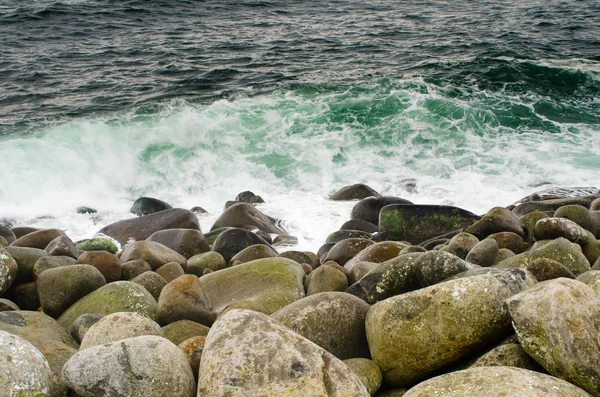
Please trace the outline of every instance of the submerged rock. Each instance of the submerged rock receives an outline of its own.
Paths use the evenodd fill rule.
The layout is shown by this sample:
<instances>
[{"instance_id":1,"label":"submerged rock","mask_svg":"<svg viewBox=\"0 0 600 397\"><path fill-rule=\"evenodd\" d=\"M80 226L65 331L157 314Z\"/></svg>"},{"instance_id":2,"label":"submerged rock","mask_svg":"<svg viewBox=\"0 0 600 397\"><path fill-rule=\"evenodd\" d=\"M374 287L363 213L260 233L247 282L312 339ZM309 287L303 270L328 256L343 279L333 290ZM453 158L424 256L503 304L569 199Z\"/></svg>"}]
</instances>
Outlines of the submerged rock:
<instances>
[{"instance_id":1,"label":"submerged rock","mask_svg":"<svg viewBox=\"0 0 600 397\"><path fill-rule=\"evenodd\" d=\"M236 227L253 226L264 232L279 234L287 234L285 230L280 227L277 220L264 214L252 205L247 203L236 203L225 210L219 218L215 222L211 228L211 231L223 227Z\"/></svg>"},{"instance_id":2,"label":"submerged rock","mask_svg":"<svg viewBox=\"0 0 600 397\"><path fill-rule=\"evenodd\" d=\"M133 204L130 210L131 213L139 216L143 216L151 214L170 209L172 209L172 206L165 202L161 200L155 198L147 197L139 197Z\"/></svg>"}]
</instances>

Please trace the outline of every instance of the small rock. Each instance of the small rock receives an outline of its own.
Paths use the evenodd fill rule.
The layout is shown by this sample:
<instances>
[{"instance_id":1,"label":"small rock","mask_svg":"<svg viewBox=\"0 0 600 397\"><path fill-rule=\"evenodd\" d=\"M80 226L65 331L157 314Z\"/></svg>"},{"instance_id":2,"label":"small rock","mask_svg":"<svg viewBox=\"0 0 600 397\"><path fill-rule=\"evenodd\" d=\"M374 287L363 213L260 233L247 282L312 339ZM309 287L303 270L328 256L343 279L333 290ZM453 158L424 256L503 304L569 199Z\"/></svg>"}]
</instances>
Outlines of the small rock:
<instances>
[{"instance_id":1,"label":"small rock","mask_svg":"<svg viewBox=\"0 0 600 397\"><path fill-rule=\"evenodd\" d=\"M89 251L83 253L78 257L77 262L79 264L85 264L90 265L99 270L99 271L104 277L107 283L120 280L121 278L121 264L117 256L106 251Z\"/></svg>"},{"instance_id":2,"label":"small rock","mask_svg":"<svg viewBox=\"0 0 600 397\"><path fill-rule=\"evenodd\" d=\"M164 278L168 282L170 282L181 276L185 274L185 273L181 265L175 262L171 262L162 266L156 270L156 273Z\"/></svg>"},{"instance_id":3,"label":"small rock","mask_svg":"<svg viewBox=\"0 0 600 397\"><path fill-rule=\"evenodd\" d=\"M321 259L322 263L331 260L342 266L364 249L376 243L371 240L362 238L349 238L341 241L332 246L325 256Z\"/></svg>"},{"instance_id":4,"label":"small rock","mask_svg":"<svg viewBox=\"0 0 600 397\"><path fill-rule=\"evenodd\" d=\"M59 267L68 266L76 264L76 259L68 256L44 256L37 260L32 270L33 278L36 281L38 277L43 271Z\"/></svg>"},{"instance_id":5,"label":"small rock","mask_svg":"<svg viewBox=\"0 0 600 397\"><path fill-rule=\"evenodd\" d=\"M537 240L552 239L563 237L574 243L580 244L584 244L589 240L585 229L580 226L576 223L565 218L544 218L536 222L534 230L534 235Z\"/></svg>"},{"instance_id":6,"label":"small rock","mask_svg":"<svg viewBox=\"0 0 600 397\"><path fill-rule=\"evenodd\" d=\"M212 250L221 254L227 263L229 263L232 257L244 249L252 245L259 244L270 246L265 240L258 236L256 234L246 230L238 228L233 228L224 231L216 238L213 244Z\"/></svg>"},{"instance_id":7,"label":"small rock","mask_svg":"<svg viewBox=\"0 0 600 397\"><path fill-rule=\"evenodd\" d=\"M131 279L131 282L138 284L144 288L154 299L158 301L161 293L164 288L169 282L157 273L152 271L147 271Z\"/></svg>"},{"instance_id":8,"label":"small rock","mask_svg":"<svg viewBox=\"0 0 600 397\"><path fill-rule=\"evenodd\" d=\"M66 256L76 258L80 255L74 243L69 237L65 236L59 236L54 239L45 247L45 251L50 255L55 256Z\"/></svg>"},{"instance_id":9,"label":"small rock","mask_svg":"<svg viewBox=\"0 0 600 397\"><path fill-rule=\"evenodd\" d=\"M585 207L580 205L566 205L561 207L556 210L553 216L559 218L565 218L570 220L576 223L593 234L596 235L596 226L593 220L589 210Z\"/></svg>"},{"instance_id":10,"label":"small rock","mask_svg":"<svg viewBox=\"0 0 600 397\"><path fill-rule=\"evenodd\" d=\"M37 230L27 234L19 238L10 245L16 247L24 247L41 249L45 249L51 241L58 237L65 236L67 235L61 230L57 229L44 229L40 230Z\"/></svg>"},{"instance_id":11,"label":"small rock","mask_svg":"<svg viewBox=\"0 0 600 397\"><path fill-rule=\"evenodd\" d=\"M179 263L182 267L186 266L187 261L182 255L171 249L159 243L145 240L143 241L137 241L134 243L126 246L121 257L121 262L127 262L136 259L143 259L155 270L167 263L172 262Z\"/></svg>"},{"instance_id":12,"label":"small rock","mask_svg":"<svg viewBox=\"0 0 600 397\"><path fill-rule=\"evenodd\" d=\"M421 255L415 267L415 273L419 282L422 287L426 287L440 282L450 277L476 268L476 265L471 264L450 253L439 251L430 251Z\"/></svg>"},{"instance_id":13,"label":"small rock","mask_svg":"<svg viewBox=\"0 0 600 397\"><path fill-rule=\"evenodd\" d=\"M5 248L5 250L16 262L18 267L14 282L16 284L20 284L33 281L33 270L34 266L39 259L44 256L49 256L43 249L10 246Z\"/></svg>"},{"instance_id":14,"label":"small rock","mask_svg":"<svg viewBox=\"0 0 600 397\"><path fill-rule=\"evenodd\" d=\"M121 279L126 280L130 280L143 273L152 270L152 268L145 260L141 259L134 259L136 260L127 261L121 265Z\"/></svg>"},{"instance_id":15,"label":"small rock","mask_svg":"<svg viewBox=\"0 0 600 397\"><path fill-rule=\"evenodd\" d=\"M139 216L143 216L151 214L170 209L172 209L172 206L165 202L158 199L153 198L149 197L139 197L133 204L130 210L131 213Z\"/></svg>"},{"instance_id":16,"label":"small rock","mask_svg":"<svg viewBox=\"0 0 600 397\"><path fill-rule=\"evenodd\" d=\"M145 335L152 335L164 337L164 333L158 324L148 318L132 312L118 312L106 316L102 318L89 328L83 337L81 342L80 351L95 346L118 341L129 338Z\"/></svg>"},{"instance_id":17,"label":"small rock","mask_svg":"<svg viewBox=\"0 0 600 397\"><path fill-rule=\"evenodd\" d=\"M256 244L245 248L241 251L232 257L231 263L237 262L244 263L259 259L266 258L272 258L277 256L277 252L270 247L262 244Z\"/></svg>"},{"instance_id":18,"label":"small rock","mask_svg":"<svg viewBox=\"0 0 600 397\"><path fill-rule=\"evenodd\" d=\"M340 271L330 266L321 266L312 272L307 291L307 296L330 291L345 291L348 287L348 279L346 275Z\"/></svg>"},{"instance_id":19,"label":"small rock","mask_svg":"<svg viewBox=\"0 0 600 397\"><path fill-rule=\"evenodd\" d=\"M236 203L225 210L221 216L217 219L211 228L211 231L223 227L233 227L240 228L246 226L253 226L267 233L282 234L286 234L286 231L279 226L277 220L264 214L249 203L239 202L241 203Z\"/></svg>"},{"instance_id":20,"label":"small rock","mask_svg":"<svg viewBox=\"0 0 600 397\"><path fill-rule=\"evenodd\" d=\"M483 239L492 234L505 231L512 232L524 238L524 226L520 219L510 211L501 207L494 207L484 215L481 219L465 230L465 231L474 235L481 239Z\"/></svg>"},{"instance_id":21,"label":"small rock","mask_svg":"<svg viewBox=\"0 0 600 397\"><path fill-rule=\"evenodd\" d=\"M198 277L202 276L205 269L209 269L215 271L223 269L227 267L225 260L222 255L217 252L212 251L205 253L196 255L190 258L187 263L187 273L196 275Z\"/></svg>"},{"instance_id":22,"label":"small rock","mask_svg":"<svg viewBox=\"0 0 600 397\"><path fill-rule=\"evenodd\" d=\"M13 258L5 249L0 247L0 296L2 296L11 286L17 274L18 268L17 262Z\"/></svg>"},{"instance_id":23,"label":"small rock","mask_svg":"<svg viewBox=\"0 0 600 397\"><path fill-rule=\"evenodd\" d=\"M381 197L381 195L373 189L365 184L360 183L349 186L345 186L333 194L329 198L330 200L339 201L346 201L358 199L363 199L369 197Z\"/></svg>"},{"instance_id":24,"label":"small rock","mask_svg":"<svg viewBox=\"0 0 600 397\"><path fill-rule=\"evenodd\" d=\"M165 325L183 319L194 321L210 326L216 317L210 300L204 291L199 279L194 275L183 275L167 284L163 289L158 300L158 323Z\"/></svg>"},{"instance_id":25,"label":"small rock","mask_svg":"<svg viewBox=\"0 0 600 397\"><path fill-rule=\"evenodd\" d=\"M198 336L207 336L210 328L202 324L188 320L179 320L162 327L165 337L173 343L178 345L187 339Z\"/></svg>"},{"instance_id":26,"label":"small rock","mask_svg":"<svg viewBox=\"0 0 600 397\"><path fill-rule=\"evenodd\" d=\"M575 275L568 269L559 262L548 258L537 258L525 265L524 268L532 273L539 282L562 277L574 279Z\"/></svg>"},{"instance_id":27,"label":"small rock","mask_svg":"<svg viewBox=\"0 0 600 397\"><path fill-rule=\"evenodd\" d=\"M190 338L189 338L179 344L178 346L185 355L188 360L196 381L197 381L198 377L200 363L203 350L206 340L206 336L195 336Z\"/></svg>"},{"instance_id":28,"label":"small rock","mask_svg":"<svg viewBox=\"0 0 600 397\"><path fill-rule=\"evenodd\" d=\"M101 319L105 317L105 315L97 313L85 313L80 316L74 321L69 330L70 335L80 344L83 338L91 326L98 322Z\"/></svg>"},{"instance_id":29,"label":"small rock","mask_svg":"<svg viewBox=\"0 0 600 397\"><path fill-rule=\"evenodd\" d=\"M470 250L466 257L466 262L472 263L479 266L486 267L493 265L498 255L499 251L499 246L496 240L492 238L488 237L477 244Z\"/></svg>"},{"instance_id":30,"label":"small rock","mask_svg":"<svg viewBox=\"0 0 600 397\"><path fill-rule=\"evenodd\" d=\"M353 219L344 223L340 228L340 230L357 230L366 232L371 234L377 232L378 232L378 226L374 224L361 219Z\"/></svg>"},{"instance_id":31,"label":"small rock","mask_svg":"<svg viewBox=\"0 0 600 397\"><path fill-rule=\"evenodd\" d=\"M80 242L76 245L77 250L82 251L107 251L113 254L117 253L119 249L117 245L109 238L96 237L91 239L84 240Z\"/></svg>"},{"instance_id":32,"label":"small rock","mask_svg":"<svg viewBox=\"0 0 600 397\"><path fill-rule=\"evenodd\" d=\"M344 360L344 362L360 380L367 390L372 397L379 389L382 383L382 375L378 366L371 360L364 358L353 358Z\"/></svg>"},{"instance_id":33,"label":"small rock","mask_svg":"<svg viewBox=\"0 0 600 397\"><path fill-rule=\"evenodd\" d=\"M148 241L153 241L161 244L177 252L187 259L191 258L192 256L210 251L209 245L201 231L202 230L184 229L170 229L157 231L147 238Z\"/></svg>"},{"instance_id":34,"label":"small rock","mask_svg":"<svg viewBox=\"0 0 600 397\"><path fill-rule=\"evenodd\" d=\"M360 200L352 209L350 219L361 219L376 225L379 225L379 215L380 211L384 206L392 204L412 204L412 202L398 197L383 196L381 197L370 197Z\"/></svg>"},{"instance_id":35,"label":"small rock","mask_svg":"<svg viewBox=\"0 0 600 397\"><path fill-rule=\"evenodd\" d=\"M381 263L391 259L397 257L400 251L407 246L407 244L393 241L384 241L368 246L357 254L350 260L345 263L344 267L350 271L355 264L362 261L367 261L377 263Z\"/></svg>"}]
</instances>

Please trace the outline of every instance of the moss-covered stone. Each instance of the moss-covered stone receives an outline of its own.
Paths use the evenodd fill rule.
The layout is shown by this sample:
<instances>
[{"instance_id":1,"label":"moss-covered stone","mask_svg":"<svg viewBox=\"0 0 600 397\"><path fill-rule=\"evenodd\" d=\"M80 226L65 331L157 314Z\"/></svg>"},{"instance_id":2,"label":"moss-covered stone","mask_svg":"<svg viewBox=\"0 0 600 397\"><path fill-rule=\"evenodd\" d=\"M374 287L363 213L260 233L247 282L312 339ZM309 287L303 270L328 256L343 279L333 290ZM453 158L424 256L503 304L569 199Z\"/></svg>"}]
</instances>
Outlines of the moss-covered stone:
<instances>
[{"instance_id":1,"label":"moss-covered stone","mask_svg":"<svg viewBox=\"0 0 600 397\"><path fill-rule=\"evenodd\" d=\"M49 256L44 250L35 248L9 246L5 248L5 251L16 261L18 268L14 281L15 285L33 281L33 268L38 259L44 256Z\"/></svg>"},{"instance_id":2,"label":"moss-covered stone","mask_svg":"<svg viewBox=\"0 0 600 397\"><path fill-rule=\"evenodd\" d=\"M488 237L483 240L475 245L468 253L465 259L468 262L476 265L485 267L493 265L498 255L499 251L499 246L496 240L492 238Z\"/></svg>"},{"instance_id":3,"label":"moss-covered stone","mask_svg":"<svg viewBox=\"0 0 600 397\"><path fill-rule=\"evenodd\" d=\"M225 260L222 255L214 251L210 251L210 252L199 254L192 257L188 260L187 267L187 273L196 275L199 277L203 275L206 268L212 271L222 270L228 266Z\"/></svg>"},{"instance_id":4,"label":"moss-covered stone","mask_svg":"<svg viewBox=\"0 0 600 397\"><path fill-rule=\"evenodd\" d=\"M534 241L534 231L535 225L538 220L550 217L549 215L543 212L539 211L534 211L520 217L521 221L525 227L526 231L523 241L530 242ZM514 253L519 253L518 251Z\"/></svg>"},{"instance_id":5,"label":"moss-covered stone","mask_svg":"<svg viewBox=\"0 0 600 397\"><path fill-rule=\"evenodd\" d=\"M526 352L520 344L516 342L511 343L504 343L495 347L481 356L474 362L469 367L481 367L502 366L515 367L540 372L544 372L544 369L530 356Z\"/></svg>"},{"instance_id":6,"label":"moss-covered stone","mask_svg":"<svg viewBox=\"0 0 600 397\"><path fill-rule=\"evenodd\" d=\"M173 343L178 345L187 339L198 336L207 336L210 328L202 324L189 320L179 320L162 327L162 330L166 338Z\"/></svg>"},{"instance_id":7,"label":"moss-covered stone","mask_svg":"<svg viewBox=\"0 0 600 397\"><path fill-rule=\"evenodd\" d=\"M397 257L401 250L407 246L407 243L392 241L382 241L369 246L362 250L351 259L346 262L344 266L349 272L355 264L364 261L378 263L382 263L393 258Z\"/></svg>"},{"instance_id":8,"label":"moss-covered stone","mask_svg":"<svg viewBox=\"0 0 600 397\"><path fill-rule=\"evenodd\" d=\"M512 232L524 238L524 226L520 219L508 210L505 208L499 207L495 207L490 210L479 220L464 230L467 232L473 234L479 238L482 239L492 234L500 232Z\"/></svg>"},{"instance_id":9,"label":"moss-covered stone","mask_svg":"<svg viewBox=\"0 0 600 397\"><path fill-rule=\"evenodd\" d=\"M173 250L157 242L142 240L126 246L122 253L121 260L122 262L126 262L137 259L143 259L155 270L167 263L172 262L179 263L183 268L187 263L185 257Z\"/></svg>"},{"instance_id":10,"label":"moss-covered stone","mask_svg":"<svg viewBox=\"0 0 600 397\"><path fill-rule=\"evenodd\" d=\"M212 245L217 237L223 232L234 228L232 227L220 227L205 233L203 233L209 245Z\"/></svg>"},{"instance_id":11,"label":"moss-covered stone","mask_svg":"<svg viewBox=\"0 0 600 397\"><path fill-rule=\"evenodd\" d=\"M248 247L244 249L232 257L231 261L232 263L239 262L244 263L259 259L265 258L276 257L278 253L270 247L262 244L257 244Z\"/></svg>"},{"instance_id":12,"label":"moss-covered stone","mask_svg":"<svg viewBox=\"0 0 600 397\"><path fill-rule=\"evenodd\" d=\"M534 236L536 240L543 240L554 239L559 237L563 237L574 243L581 244L587 243L588 239L587 231L576 223L566 218L556 218L553 217L549 218L544 218L539 220L534 227Z\"/></svg>"},{"instance_id":13,"label":"moss-covered stone","mask_svg":"<svg viewBox=\"0 0 600 397\"><path fill-rule=\"evenodd\" d=\"M76 248L81 251L107 251L113 254L117 253L119 249L118 247L111 239L99 237L95 237L97 238L88 239L77 243Z\"/></svg>"},{"instance_id":14,"label":"moss-covered stone","mask_svg":"<svg viewBox=\"0 0 600 397\"><path fill-rule=\"evenodd\" d=\"M363 238L349 238L336 243L327 253L322 259L322 263L331 260L343 266L351 259L360 252L371 245L376 244L372 240Z\"/></svg>"},{"instance_id":15,"label":"moss-covered stone","mask_svg":"<svg viewBox=\"0 0 600 397\"><path fill-rule=\"evenodd\" d=\"M344 360L344 362L360 380L372 397L380 388L382 381L382 375L378 366L371 360L364 358L353 358Z\"/></svg>"},{"instance_id":16,"label":"moss-covered stone","mask_svg":"<svg viewBox=\"0 0 600 397\"><path fill-rule=\"evenodd\" d=\"M13 282L17 274L18 268L17 262L10 255L6 250L0 247L0 297L9 289Z\"/></svg>"},{"instance_id":17,"label":"moss-covered stone","mask_svg":"<svg viewBox=\"0 0 600 397\"><path fill-rule=\"evenodd\" d=\"M220 233L219 235L215 240L212 247L212 250L221 254L227 263L231 262L232 257L246 248L252 245L259 244L270 246L266 241L254 233L240 228L233 228Z\"/></svg>"}]
</instances>

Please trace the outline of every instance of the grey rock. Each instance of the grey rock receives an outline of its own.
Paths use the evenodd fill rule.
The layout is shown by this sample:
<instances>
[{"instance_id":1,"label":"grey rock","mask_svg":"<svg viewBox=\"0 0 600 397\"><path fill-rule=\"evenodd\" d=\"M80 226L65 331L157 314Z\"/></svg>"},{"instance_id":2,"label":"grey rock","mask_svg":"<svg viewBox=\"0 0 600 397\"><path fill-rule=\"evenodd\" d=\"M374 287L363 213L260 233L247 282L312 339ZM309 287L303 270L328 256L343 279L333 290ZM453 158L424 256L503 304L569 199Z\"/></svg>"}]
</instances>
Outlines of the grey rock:
<instances>
[{"instance_id":1,"label":"grey rock","mask_svg":"<svg viewBox=\"0 0 600 397\"><path fill-rule=\"evenodd\" d=\"M164 333L158 324L148 318L132 312L117 312L103 317L89 328L83 337L81 342L80 351L95 346L118 341L133 337L147 335L152 335L164 337Z\"/></svg>"}]
</instances>

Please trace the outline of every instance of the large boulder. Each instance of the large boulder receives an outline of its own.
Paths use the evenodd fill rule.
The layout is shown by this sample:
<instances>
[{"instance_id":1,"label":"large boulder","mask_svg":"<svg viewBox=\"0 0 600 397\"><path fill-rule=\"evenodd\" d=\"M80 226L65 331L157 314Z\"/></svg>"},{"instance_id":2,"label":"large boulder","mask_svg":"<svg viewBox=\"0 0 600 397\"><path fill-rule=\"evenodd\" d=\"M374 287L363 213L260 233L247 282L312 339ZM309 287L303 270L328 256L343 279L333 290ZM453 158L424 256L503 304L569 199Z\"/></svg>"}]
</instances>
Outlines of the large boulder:
<instances>
[{"instance_id":1,"label":"large boulder","mask_svg":"<svg viewBox=\"0 0 600 397\"><path fill-rule=\"evenodd\" d=\"M27 234L19 238L12 243L11 246L18 247L25 247L41 249L45 249L49 244L53 240L58 237L65 236L67 235L63 231L58 229L42 229Z\"/></svg>"},{"instance_id":2,"label":"large boulder","mask_svg":"<svg viewBox=\"0 0 600 397\"><path fill-rule=\"evenodd\" d=\"M535 225L534 230L534 236L536 240L554 239L559 237L563 237L575 243L584 244L588 242L588 236L585 229L569 219L563 218L557 218L551 217L538 220Z\"/></svg>"},{"instance_id":3,"label":"large boulder","mask_svg":"<svg viewBox=\"0 0 600 397\"><path fill-rule=\"evenodd\" d=\"M519 341L525 350L552 375L566 380L580 387L596 397L600 395L600 322L600 299L590 287L578 281L564 278L560 278L543 282L507 300L506 304L510 313Z\"/></svg>"},{"instance_id":4,"label":"large boulder","mask_svg":"<svg viewBox=\"0 0 600 397\"><path fill-rule=\"evenodd\" d=\"M60 316L57 321L61 325L66 329L70 329L71 325L81 314L88 313L92 313L109 314L117 312L135 312L151 319L155 321L157 314L157 302L147 290L141 286L133 282L127 281L118 281L106 285L96 290L77 301Z\"/></svg>"},{"instance_id":5,"label":"large boulder","mask_svg":"<svg viewBox=\"0 0 600 397\"><path fill-rule=\"evenodd\" d=\"M239 202L226 209L216 221L211 228L213 230L223 227L236 227L253 226L264 232L278 234L286 234L285 230L279 226L277 220L264 214L252 205L248 203Z\"/></svg>"},{"instance_id":6,"label":"large boulder","mask_svg":"<svg viewBox=\"0 0 600 397\"><path fill-rule=\"evenodd\" d=\"M228 312L217 320L210 331L203 349L198 382L198 396L278 396L294 397L298 396L365 397L369 395L359 379L342 362L326 351L264 314L253 311L237 309Z\"/></svg>"},{"instance_id":7,"label":"large boulder","mask_svg":"<svg viewBox=\"0 0 600 397\"><path fill-rule=\"evenodd\" d=\"M107 283L120 280L121 278L121 262L117 256L107 251L89 251L87 252L83 252L77 259L77 263L90 265L97 269L104 277Z\"/></svg>"},{"instance_id":8,"label":"large boulder","mask_svg":"<svg viewBox=\"0 0 600 397\"><path fill-rule=\"evenodd\" d=\"M153 241L145 240L143 241L137 241L126 246L121 256L121 261L126 262L137 259L142 259L148 263L154 271L163 265L170 262L175 262L186 268L186 258L172 249L164 245Z\"/></svg>"},{"instance_id":9,"label":"large boulder","mask_svg":"<svg viewBox=\"0 0 600 397\"><path fill-rule=\"evenodd\" d=\"M350 219L360 219L371 223L377 225L379 224L379 214L381 209L387 205L396 204L413 204L412 202L398 197L386 196L380 197L370 197L360 200L352 209Z\"/></svg>"},{"instance_id":10,"label":"large boulder","mask_svg":"<svg viewBox=\"0 0 600 397\"><path fill-rule=\"evenodd\" d=\"M159 325L151 319L132 312L118 312L106 316L102 318L90 327L84 335L81 342L80 350L133 337L147 335L152 335L164 337L164 333Z\"/></svg>"},{"instance_id":11,"label":"large boulder","mask_svg":"<svg viewBox=\"0 0 600 397\"><path fill-rule=\"evenodd\" d=\"M524 369L509 367L479 367L451 373L430 379L414 387L407 392L403 397L429 397L433 396L454 397L482 397L499 396L522 397L591 397L588 393L569 383L548 375Z\"/></svg>"},{"instance_id":12,"label":"large boulder","mask_svg":"<svg viewBox=\"0 0 600 397\"><path fill-rule=\"evenodd\" d=\"M147 240L159 243L177 252L188 259L195 255L210 251L210 248L206 239L200 230L186 229L170 229L158 231L149 236Z\"/></svg>"},{"instance_id":13,"label":"large boulder","mask_svg":"<svg viewBox=\"0 0 600 397\"><path fill-rule=\"evenodd\" d=\"M17 273L18 267L17 263L11 255L4 249L0 247L0 297L9 289L13 282Z\"/></svg>"},{"instance_id":14,"label":"large boulder","mask_svg":"<svg viewBox=\"0 0 600 397\"><path fill-rule=\"evenodd\" d=\"M141 197L136 199L132 206L130 210L131 213L139 216L143 216L166 210L172 209L172 206L165 202L161 200L155 198L147 197Z\"/></svg>"},{"instance_id":15,"label":"large boulder","mask_svg":"<svg viewBox=\"0 0 600 397\"><path fill-rule=\"evenodd\" d=\"M113 238L118 241L121 245L125 245L129 240L143 240L147 238L155 232L160 230L182 228L189 229L200 230L200 226L196 215L188 210L175 208L162 211L137 218L128 219L111 224L104 227L98 232Z\"/></svg>"},{"instance_id":16,"label":"large boulder","mask_svg":"<svg viewBox=\"0 0 600 397\"><path fill-rule=\"evenodd\" d=\"M380 194L373 189L367 185L360 183L344 187L332 194L329 198L330 200L339 201L346 201L358 199L363 199L369 197L380 197Z\"/></svg>"},{"instance_id":17,"label":"large boulder","mask_svg":"<svg viewBox=\"0 0 600 397\"><path fill-rule=\"evenodd\" d=\"M385 382L392 387L408 386L426 378L437 371L507 336L511 329L509 316L503 306L503 300L536 283L534 278L524 270L519 269L498 274L486 274L448 281L381 301L372 306L367 315L366 322L366 331L372 358L381 368Z\"/></svg>"},{"instance_id":18,"label":"large boulder","mask_svg":"<svg viewBox=\"0 0 600 397\"><path fill-rule=\"evenodd\" d=\"M359 298L343 292L323 292L299 300L273 313L272 317L288 327L342 360L359 357L370 357L364 327L365 318L370 306Z\"/></svg>"},{"instance_id":19,"label":"large boulder","mask_svg":"<svg viewBox=\"0 0 600 397\"><path fill-rule=\"evenodd\" d=\"M75 245L71 239L67 236L59 236L54 239L45 247L45 251L50 255L55 256L66 256L76 258L80 255Z\"/></svg>"},{"instance_id":20,"label":"large boulder","mask_svg":"<svg viewBox=\"0 0 600 397\"><path fill-rule=\"evenodd\" d=\"M414 245L423 242L436 236L440 236L449 232L469 226L481 218L477 215L463 209L451 206L431 205L388 205L382 208L379 214L379 231L385 239L400 241L407 241Z\"/></svg>"},{"instance_id":21,"label":"large boulder","mask_svg":"<svg viewBox=\"0 0 600 397\"><path fill-rule=\"evenodd\" d=\"M524 230L524 226L520 219L510 211L508 209L500 207L495 207L490 210L478 221L468 227L465 231L476 236L481 240L492 234L500 232L513 232L521 237L525 237Z\"/></svg>"},{"instance_id":22,"label":"large boulder","mask_svg":"<svg viewBox=\"0 0 600 397\"><path fill-rule=\"evenodd\" d=\"M269 314L305 296L303 284L304 270L298 263L290 259L279 258L267 258L249 262L205 275L200 278L200 282L202 289L208 296L213 305L213 310L218 313L234 302L248 300L257 302L262 304Z\"/></svg>"},{"instance_id":23,"label":"large boulder","mask_svg":"<svg viewBox=\"0 0 600 397\"><path fill-rule=\"evenodd\" d=\"M158 314L157 321L161 324L165 325L180 320L189 320L201 323L208 326L212 324L216 316L212 309L212 304L206 293L205 293L198 277L194 275L189 274L181 276L167 284L163 289L158 300Z\"/></svg>"},{"instance_id":24,"label":"large boulder","mask_svg":"<svg viewBox=\"0 0 600 397\"><path fill-rule=\"evenodd\" d=\"M109 396L154 397L171 396L192 397L196 395L194 377L186 357L180 349L165 338L147 335L134 337L111 343L95 346L82 350L73 356L63 367L62 375L66 384L80 396Z\"/></svg>"}]
</instances>

